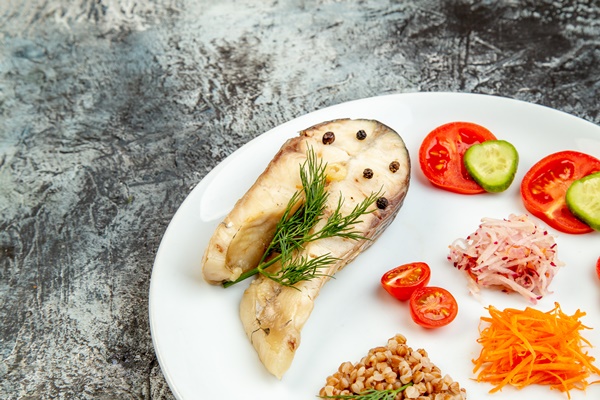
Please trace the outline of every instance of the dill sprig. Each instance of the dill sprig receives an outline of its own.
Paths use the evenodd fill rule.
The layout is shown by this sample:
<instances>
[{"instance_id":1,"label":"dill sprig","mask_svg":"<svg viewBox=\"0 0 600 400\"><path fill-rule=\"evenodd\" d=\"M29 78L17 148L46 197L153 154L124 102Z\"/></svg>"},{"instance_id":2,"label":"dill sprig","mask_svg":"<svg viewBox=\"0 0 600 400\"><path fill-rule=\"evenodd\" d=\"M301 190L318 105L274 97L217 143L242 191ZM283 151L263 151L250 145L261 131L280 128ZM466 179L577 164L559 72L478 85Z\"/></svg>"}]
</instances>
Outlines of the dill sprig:
<instances>
[{"instance_id":1,"label":"dill sprig","mask_svg":"<svg viewBox=\"0 0 600 400\"><path fill-rule=\"evenodd\" d=\"M306 161L300 166L300 176L303 190L294 193L288 202L283 214L276 227L274 236L262 257L257 267L242 274L236 281L226 282L222 286L228 287L258 273L285 286L292 286L299 282L309 280L319 276L325 276L320 271L338 260L328 254L313 258L298 256L298 251L307 243L326 238L339 237L355 240L366 239L359 231L354 230L354 226L361 222L360 217L373 211L367 209L379 198L380 192L373 193L354 207L348 215L342 215L343 199L341 193L336 207L331 213L324 224L316 231L311 231L323 217L326 211L326 206L329 194L326 190L326 165L323 161L318 159L313 149L309 147ZM268 269L277 264L281 265L278 271L272 272Z\"/></svg>"},{"instance_id":2,"label":"dill sprig","mask_svg":"<svg viewBox=\"0 0 600 400\"><path fill-rule=\"evenodd\" d=\"M372 388L366 390L358 394L348 395L319 396L317 397L324 399L342 399L365 400L394 400L399 393L405 390L407 387L412 386L412 382L410 382L396 389L381 390L377 390Z\"/></svg>"}]
</instances>

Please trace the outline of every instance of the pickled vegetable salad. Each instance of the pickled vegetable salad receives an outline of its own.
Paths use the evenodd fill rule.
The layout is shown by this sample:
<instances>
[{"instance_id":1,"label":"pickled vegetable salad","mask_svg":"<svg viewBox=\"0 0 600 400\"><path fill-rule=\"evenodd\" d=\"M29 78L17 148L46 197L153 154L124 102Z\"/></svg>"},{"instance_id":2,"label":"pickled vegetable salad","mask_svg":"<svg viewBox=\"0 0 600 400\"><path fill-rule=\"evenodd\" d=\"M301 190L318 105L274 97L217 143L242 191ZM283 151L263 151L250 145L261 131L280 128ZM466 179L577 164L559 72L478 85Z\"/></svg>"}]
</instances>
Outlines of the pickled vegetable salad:
<instances>
[{"instance_id":1,"label":"pickled vegetable salad","mask_svg":"<svg viewBox=\"0 0 600 400\"><path fill-rule=\"evenodd\" d=\"M482 223L477 230L465 239L459 238L449 246L450 251L448 258L456 268L467 272L471 282L470 289L473 294L477 294L480 287L499 287L505 290L517 292L529 300L534 304L544 296L550 293L548 288L559 268L564 264L557 259L556 244L553 236L549 234L547 230L539 227L525 215L518 216L510 215L508 219L482 218Z\"/></svg>"}]
</instances>

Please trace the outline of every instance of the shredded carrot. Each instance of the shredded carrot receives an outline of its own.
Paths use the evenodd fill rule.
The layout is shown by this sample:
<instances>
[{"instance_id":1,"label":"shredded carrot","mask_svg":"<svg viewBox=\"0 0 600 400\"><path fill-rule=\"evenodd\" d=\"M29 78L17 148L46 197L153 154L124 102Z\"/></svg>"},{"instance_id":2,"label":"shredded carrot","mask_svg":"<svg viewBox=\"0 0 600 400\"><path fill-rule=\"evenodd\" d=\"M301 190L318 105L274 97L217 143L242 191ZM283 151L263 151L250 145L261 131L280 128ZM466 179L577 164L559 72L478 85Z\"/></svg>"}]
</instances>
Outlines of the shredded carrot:
<instances>
[{"instance_id":1,"label":"shredded carrot","mask_svg":"<svg viewBox=\"0 0 600 400\"><path fill-rule=\"evenodd\" d=\"M600 383L600 380L588 381L592 374L600 375L600 369L593 364L595 358L589 355L585 348L592 348L591 343L580 335L581 331L590 328L582 324L580 320L586 313L579 310L570 316L562 311L559 304L555 302L555 307L546 313L529 307L524 310L508 309L501 311L492 306L487 307L490 317L481 317L480 334L478 341L482 347L479 357L473 360L474 366L473 372L477 374L477 382L489 382L494 385L489 393L499 392L507 383L519 389L532 384L548 385L565 393L570 397L569 390L574 389L584 390L588 385Z\"/></svg>"}]
</instances>

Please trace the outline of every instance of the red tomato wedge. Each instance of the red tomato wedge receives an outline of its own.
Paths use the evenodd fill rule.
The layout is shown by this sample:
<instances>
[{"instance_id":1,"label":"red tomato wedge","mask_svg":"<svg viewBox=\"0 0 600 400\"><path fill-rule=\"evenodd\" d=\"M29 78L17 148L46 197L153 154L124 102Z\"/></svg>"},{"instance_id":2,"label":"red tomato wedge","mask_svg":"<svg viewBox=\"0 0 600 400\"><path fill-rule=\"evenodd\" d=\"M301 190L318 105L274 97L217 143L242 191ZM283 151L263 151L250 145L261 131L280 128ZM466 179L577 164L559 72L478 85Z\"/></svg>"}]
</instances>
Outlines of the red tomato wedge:
<instances>
[{"instance_id":1,"label":"red tomato wedge","mask_svg":"<svg viewBox=\"0 0 600 400\"><path fill-rule=\"evenodd\" d=\"M413 321L425 328L436 328L444 326L448 324L454 320L458 312L458 305L451 293L444 289L439 287L428 287L426 286L414 291L410 299L410 311Z\"/></svg>"},{"instance_id":2,"label":"red tomato wedge","mask_svg":"<svg viewBox=\"0 0 600 400\"><path fill-rule=\"evenodd\" d=\"M464 166L463 157L467 149L473 145L481 143L487 140L496 140L495 136L487 129L479 125L468 122L452 122L437 127L426 136L419 149L419 161L421 169L429 181L434 185L446 190L462 194L476 194L486 192L471 177Z\"/></svg>"},{"instance_id":3,"label":"red tomato wedge","mask_svg":"<svg viewBox=\"0 0 600 400\"><path fill-rule=\"evenodd\" d=\"M521 196L526 209L532 214L544 221L550 226L562 232L573 234L581 234L591 232L593 229L575 217L568 208L565 200L566 192L572 182L600 170L600 160L592 156L580 152L567 150L551 154L545 157L532 166L530 170L526 173L521 183Z\"/></svg>"},{"instance_id":4,"label":"red tomato wedge","mask_svg":"<svg viewBox=\"0 0 600 400\"><path fill-rule=\"evenodd\" d=\"M408 300L414 291L419 288L427 285L430 279L430 274L431 274L429 266L423 262L415 262L401 265L385 273L381 279L381 284L386 291L398 300L404 301Z\"/></svg>"},{"instance_id":5,"label":"red tomato wedge","mask_svg":"<svg viewBox=\"0 0 600 400\"><path fill-rule=\"evenodd\" d=\"M596 264L596 272L599 280L600 278L600 257L599 257Z\"/></svg>"}]
</instances>

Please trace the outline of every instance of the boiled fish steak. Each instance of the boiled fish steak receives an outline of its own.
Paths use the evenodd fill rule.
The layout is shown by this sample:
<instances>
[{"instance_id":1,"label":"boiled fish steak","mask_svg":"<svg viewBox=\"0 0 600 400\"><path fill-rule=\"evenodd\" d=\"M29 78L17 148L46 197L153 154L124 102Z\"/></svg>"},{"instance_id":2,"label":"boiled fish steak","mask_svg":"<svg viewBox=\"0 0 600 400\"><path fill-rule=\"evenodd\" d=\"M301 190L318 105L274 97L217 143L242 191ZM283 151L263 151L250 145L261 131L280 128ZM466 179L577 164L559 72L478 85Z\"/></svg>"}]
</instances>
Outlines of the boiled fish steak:
<instances>
[{"instance_id":1,"label":"boiled fish steak","mask_svg":"<svg viewBox=\"0 0 600 400\"><path fill-rule=\"evenodd\" d=\"M288 369L300 342L300 333L312 311L321 287L336 273L372 244L393 220L401 207L409 186L410 176L410 161L408 152L402 139L394 130L375 120L355 119L340 119L322 123L301 131L298 136L287 141L247 193L237 202L233 210L217 228L206 250L203 261L203 273L206 280L214 284L235 280L245 271L255 268L273 236L277 224L294 192L302 189L299 173L300 165L306 160L308 149L313 149L318 159L326 163L327 189L328 195L325 215L313 229L317 230L338 205L338 200L342 198L342 215L348 215L358 203L378 192L378 199L352 228L366 238L358 240L338 237L333 237L307 243L301 251L301 256L312 258L328 255L338 260L321 271L322 275L308 281L302 281L291 287L284 286L259 274L243 294L240 306L240 315L245 331L267 370L280 379Z\"/></svg>"}]
</instances>

